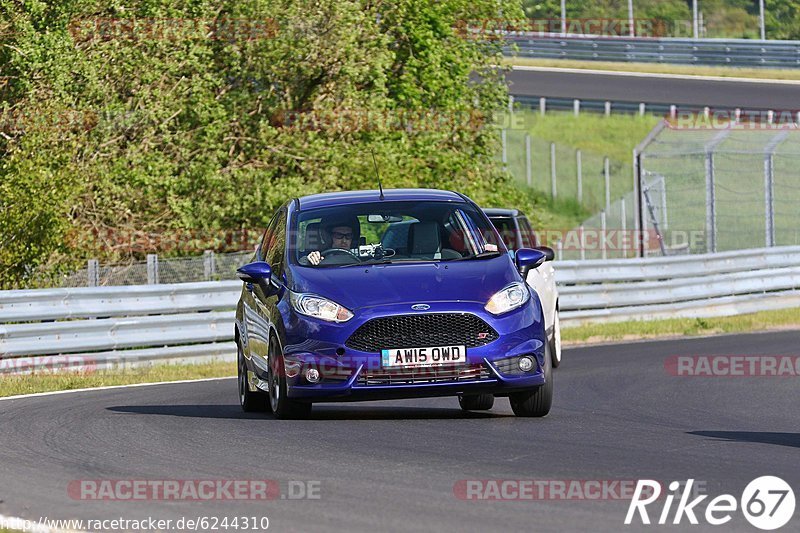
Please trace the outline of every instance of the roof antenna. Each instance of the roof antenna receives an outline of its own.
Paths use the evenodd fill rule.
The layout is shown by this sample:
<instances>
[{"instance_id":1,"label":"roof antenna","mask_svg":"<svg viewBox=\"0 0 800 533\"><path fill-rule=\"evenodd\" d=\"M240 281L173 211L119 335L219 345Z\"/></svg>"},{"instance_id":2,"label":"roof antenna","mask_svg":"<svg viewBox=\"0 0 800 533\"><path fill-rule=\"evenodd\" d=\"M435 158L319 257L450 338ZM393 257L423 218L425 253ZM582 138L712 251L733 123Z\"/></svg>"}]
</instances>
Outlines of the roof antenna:
<instances>
[{"instance_id":1,"label":"roof antenna","mask_svg":"<svg viewBox=\"0 0 800 533\"><path fill-rule=\"evenodd\" d=\"M377 178L380 192L380 198L378 198L382 201L385 199L383 191L379 172L374 152L372 149L370 149Z\"/></svg>"}]
</instances>

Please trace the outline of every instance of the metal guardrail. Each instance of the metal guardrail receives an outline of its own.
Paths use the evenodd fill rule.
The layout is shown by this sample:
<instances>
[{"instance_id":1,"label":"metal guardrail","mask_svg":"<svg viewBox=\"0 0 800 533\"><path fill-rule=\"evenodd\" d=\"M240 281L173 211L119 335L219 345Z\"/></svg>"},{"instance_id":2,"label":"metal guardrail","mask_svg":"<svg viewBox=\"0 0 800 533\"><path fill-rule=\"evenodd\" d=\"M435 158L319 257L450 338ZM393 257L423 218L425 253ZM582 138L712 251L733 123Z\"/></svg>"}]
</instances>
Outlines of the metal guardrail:
<instances>
[{"instance_id":1,"label":"metal guardrail","mask_svg":"<svg viewBox=\"0 0 800 533\"><path fill-rule=\"evenodd\" d=\"M219 359L233 361L236 351L233 341L234 310L242 285L240 281L223 281L157 285L0 291L0 372L22 372L68 368L89 370L132 366L153 361L201 362Z\"/></svg>"},{"instance_id":2,"label":"metal guardrail","mask_svg":"<svg viewBox=\"0 0 800 533\"><path fill-rule=\"evenodd\" d=\"M662 63L749 67L800 68L800 41L731 39L643 38L545 34L512 33L505 38L519 49L515 52L508 46L504 52L508 55L515 54L521 57L599 61Z\"/></svg>"},{"instance_id":3,"label":"metal guardrail","mask_svg":"<svg viewBox=\"0 0 800 533\"><path fill-rule=\"evenodd\" d=\"M233 342L234 310L241 288L239 280L162 285L0 291L0 373L47 370L115 368L160 362L201 362L211 360L235 361L236 348ZM569 325L589 322L662 318L719 316L790 307L800 307L800 246L690 256L605 260L561 261L556 264L562 322Z\"/></svg>"},{"instance_id":4,"label":"metal guardrail","mask_svg":"<svg viewBox=\"0 0 800 533\"><path fill-rule=\"evenodd\" d=\"M562 322L572 324L592 322L689 317L725 316L770 309L776 309L800 306L800 246L794 246L687 256L674 256L640 259L559 261L556 271Z\"/></svg>"}]
</instances>

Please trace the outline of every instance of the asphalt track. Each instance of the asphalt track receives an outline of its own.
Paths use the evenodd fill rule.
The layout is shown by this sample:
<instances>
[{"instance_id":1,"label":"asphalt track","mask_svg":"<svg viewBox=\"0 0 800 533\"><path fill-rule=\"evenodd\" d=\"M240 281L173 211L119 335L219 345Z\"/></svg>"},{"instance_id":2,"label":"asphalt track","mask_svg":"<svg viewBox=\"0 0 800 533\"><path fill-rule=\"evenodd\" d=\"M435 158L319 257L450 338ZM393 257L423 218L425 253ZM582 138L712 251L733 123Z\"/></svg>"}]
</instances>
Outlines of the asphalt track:
<instances>
[{"instance_id":1,"label":"asphalt track","mask_svg":"<svg viewBox=\"0 0 800 533\"><path fill-rule=\"evenodd\" d=\"M694 79L678 77L641 77L633 75L618 75L539 70L533 71L517 69L507 74L510 93L519 96L526 96L653 103L657 104L703 106L726 108L789 110L800 110L800 84L761 83Z\"/></svg>"},{"instance_id":2,"label":"asphalt track","mask_svg":"<svg viewBox=\"0 0 800 533\"><path fill-rule=\"evenodd\" d=\"M272 531L619 531L628 507L628 500L472 501L457 498L453 490L460 479L607 480L701 480L711 497L728 492L738 498L748 481L763 475L778 475L791 484L800 497L800 377L723 378L674 377L665 372L664 361L670 355L766 354L797 355L800 332L785 332L566 349L563 364L556 372L554 408L546 419L515 419L505 399L498 399L493 410L484 414L460 412L455 398L315 406L311 421L278 421L267 415L242 414L237 404L235 380L118 389L0 401L0 514L28 518L148 518L269 516ZM319 500L232 501L84 501L67 496L68 482L84 479L273 479L285 486L289 480L319 480ZM726 526L693 526L692 531L755 531L738 511ZM626 531L689 530L685 519L681 527L629 526ZM787 530L800 529L799 510Z\"/></svg>"}]
</instances>

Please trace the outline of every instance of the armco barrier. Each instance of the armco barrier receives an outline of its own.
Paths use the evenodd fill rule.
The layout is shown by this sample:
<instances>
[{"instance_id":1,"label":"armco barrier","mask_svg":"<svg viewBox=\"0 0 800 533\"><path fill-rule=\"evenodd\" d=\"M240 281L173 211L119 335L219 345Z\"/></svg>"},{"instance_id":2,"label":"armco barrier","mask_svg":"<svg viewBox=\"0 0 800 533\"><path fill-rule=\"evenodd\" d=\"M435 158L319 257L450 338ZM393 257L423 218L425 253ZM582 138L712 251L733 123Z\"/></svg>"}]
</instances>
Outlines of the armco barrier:
<instances>
[{"instance_id":1,"label":"armco barrier","mask_svg":"<svg viewBox=\"0 0 800 533\"><path fill-rule=\"evenodd\" d=\"M643 38L570 35L512 33L505 36L508 41L519 49L514 53L520 57L601 61L685 64L750 67L800 68L800 41L732 39ZM506 54L512 54L512 49L506 48Z\"/></svg>"},{"instance_id":2,"label":"armco barrier","mask_svg":"<svg viewBox=\"0 0 800 533\"><path fill-rule=\"evenodd\" d=\"M560 317L563 322L571 324L590 322L664 318L725 316L771 309L800 307L800 246L726 252L713 254L655 258L576 261L557 262L556 277L559 288Z\"/></svg>"},{"instance_id":3,"label":"armco barrier","mask_svg":"<svg viewBox=\"0 0 800 533\"><path fill-rule=\"evenodd\" d=\"M234 309L243 284L238 281L224 281L158 285L1 291L0 296L0 372L23 372L41 370L57 370L64 367L93 369L122 366L132 366L153 361L198 362L219 359L234 361L236 350L233 340Z\"/></svg>"},{"instance_id":4,"label":"armco barrier","mask_svg":"<svg viewBox=\"0 0 800 533\"><path fill-rule=\"evenodd\" d=\"M159 285L8 291L0 291L0 373L58 369L66 367L95 369L160 361L198 362L216 359L234 361L236 350L233 340L235 306L242 286L240 281L225 281ZM800 245L691 256L556 262L561 321L568 325L593 322L680 317L708 317L800 306Z\"/></svg>"}]
</instances>

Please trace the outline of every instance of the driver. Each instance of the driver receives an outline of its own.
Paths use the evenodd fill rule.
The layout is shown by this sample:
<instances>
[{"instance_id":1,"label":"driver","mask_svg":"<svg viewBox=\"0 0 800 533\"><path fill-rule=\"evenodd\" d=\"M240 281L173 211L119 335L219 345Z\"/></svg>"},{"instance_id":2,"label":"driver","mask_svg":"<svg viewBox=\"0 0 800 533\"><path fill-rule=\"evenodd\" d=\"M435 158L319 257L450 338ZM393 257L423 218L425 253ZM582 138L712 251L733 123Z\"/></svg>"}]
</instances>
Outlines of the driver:
<instances>
[{"instance_id":1,"label":"driver","mask_svg":"<svg viewBox=\"0 0 800 533\"><path fill-rule=\"evenodd\" d=\"M354 241L358 238L358 230L360 226L357 217L339 217L323 219L320 224L320 234L322 250L339 249L350 250ZM316 266L326 258L322 255L321 251L313 251L307 255L308 262Z\"/></svg>"}]
</instances>

